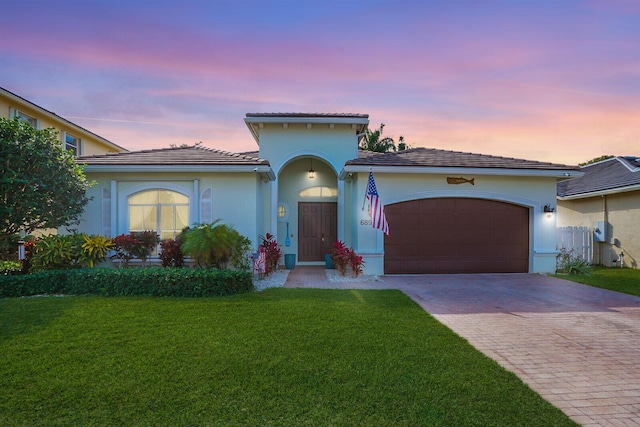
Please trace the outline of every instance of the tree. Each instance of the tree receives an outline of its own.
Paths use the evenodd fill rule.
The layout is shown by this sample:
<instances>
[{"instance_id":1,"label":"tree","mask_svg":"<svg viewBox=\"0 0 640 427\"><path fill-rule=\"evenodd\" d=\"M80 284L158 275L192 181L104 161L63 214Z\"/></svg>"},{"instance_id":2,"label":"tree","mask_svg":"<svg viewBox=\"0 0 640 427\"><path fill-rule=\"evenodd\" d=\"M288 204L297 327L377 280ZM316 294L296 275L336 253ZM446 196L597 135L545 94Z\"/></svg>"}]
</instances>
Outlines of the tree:
<instances>
[{"instance_id":1,"label":"tree","mask_svg":"<svg viewBox=\"0 0 640 427\"><path fill-rule=\"evenodd\" d=\"M383 153L398 150L402 151L410 147L404 142L404 137L400 135L398 147L396 147L394 139L390 137L382 137L382 135L385 124L381 123L379 129L372 131L370 129L366 129L364 138L359 148L364 150Z\"/></svg>"},{"instance_id":2,"label":"tree","mask_svg":"<svg viewBox=\"0 0 640 427\"><path fill-rule=\"evenodd\" d=\"M22 230L28 234L38 229L57 228L77 224L86 204L89 200L86 195L89 184L80 166L75 164L73 154L63 149L55 129L36 130L26 122L16 119L10 120L0 117L0 245Z\"/></svg>"},{"instance_id":3,"label":"tree","mask_svg":"<svg viewBox=\"0 0 640 427\"><path fill-rule=\"evenodd\" d=\"M615 157L612 155L603 155L598 157L597 157L582 163L577 164L580 166L583 166L595 163Z\"/></svg>"}]
</instances>

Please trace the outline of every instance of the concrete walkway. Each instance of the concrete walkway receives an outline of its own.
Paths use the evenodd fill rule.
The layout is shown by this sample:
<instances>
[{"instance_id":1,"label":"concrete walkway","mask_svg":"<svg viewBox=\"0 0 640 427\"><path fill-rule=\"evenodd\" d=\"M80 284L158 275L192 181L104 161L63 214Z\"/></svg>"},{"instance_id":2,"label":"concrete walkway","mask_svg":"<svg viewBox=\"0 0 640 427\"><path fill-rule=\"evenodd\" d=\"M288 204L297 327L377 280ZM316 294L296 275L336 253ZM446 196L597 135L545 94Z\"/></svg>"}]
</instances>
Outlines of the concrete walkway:
<instances>
[{"instance_id":1,"label":"concrete walkway","mask_svg":"<svg viewBox=\"0 0 640 427\"><path fill-rule=\"evenodd\" d=\"M466 339L479 350L519 377L533 389L576 421L585 426L640 426L640 298L540 275L518 274L436 275L385 276L377 280L330 282L323 268L297 266L290 274L285 287L400 289L441 322Z\"/></svg>"}]
</instances>

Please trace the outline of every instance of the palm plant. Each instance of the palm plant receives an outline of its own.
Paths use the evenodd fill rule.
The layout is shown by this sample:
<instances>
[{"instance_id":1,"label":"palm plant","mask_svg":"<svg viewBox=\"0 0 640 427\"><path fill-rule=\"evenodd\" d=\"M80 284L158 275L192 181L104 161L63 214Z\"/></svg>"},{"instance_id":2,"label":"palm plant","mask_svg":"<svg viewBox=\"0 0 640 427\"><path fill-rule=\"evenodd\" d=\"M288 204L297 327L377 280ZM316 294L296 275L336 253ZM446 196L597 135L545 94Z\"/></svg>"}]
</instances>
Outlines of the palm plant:
<instances>
[{"instance_id":1,"label":"palm plant","mask_svg":"<svg viewBox=\"0 0 640 427\"><path fill-rule=\"evenodd\" d=\"M220 269L226 268L229 262L234 256L237 246L242 245L244 236L239 233L232 227L228 225L220 223L221 219L217 219L209 224L201 224L188 229L184 231L181 237L183 241L182 246L182 251L187 255L194 259L198 266L208 268L214 267Z\"/></svg>"},{"instance_id":2,"label":"palm plant","mask_svg":"<svg viewBox=\"0 0 640 427\"><path fill-rule=\"evenodd\" d=\"M379 129L374 130L366 129L364 138L360 146L360 149L370 151L383 153L397 150L394 139L390 137L382 137L383 131L385 124L381 123ZM401 135L400 140L403 146L406 147L403 137Z\"/></svg>"}]
</instances>

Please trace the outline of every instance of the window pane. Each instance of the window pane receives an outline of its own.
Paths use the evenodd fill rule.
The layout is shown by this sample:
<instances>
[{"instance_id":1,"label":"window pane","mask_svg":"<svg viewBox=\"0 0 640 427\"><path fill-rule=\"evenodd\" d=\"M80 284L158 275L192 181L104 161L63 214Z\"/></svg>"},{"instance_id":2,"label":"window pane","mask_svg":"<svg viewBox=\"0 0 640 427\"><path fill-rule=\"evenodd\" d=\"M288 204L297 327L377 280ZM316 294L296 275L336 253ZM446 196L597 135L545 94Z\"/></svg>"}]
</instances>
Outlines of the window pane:
<instances>
[{"instance_id":1,"label":"window pane","mask_svg":"<svg viewBox=\"0 0 640 427\"><path fill-rule=\"evenodd\" d=\"M175 230L174 223L175 216L174 213L174 206L161 206L161 219L160 230Z\"/></svg>"},{"instance_id":2,"label":"window pane","mask_svg":"<svg viewBox=\"0 0 640 427\"><path fill-rule=\"evenodd\" d=\"M37 128L37 121L35 118L23 113L19 111L17 113L17 117L22 121L24 121L30 124L33 128Z\"/></svg>"},{"instance_id":3,"label":"window pane","mask_svg":"<svg viewBox=\"0 0 640 427\"><path fill-rule=\"evenodd\" d=\"M168 231L162 231L159 233L161 241L162 240L163 240L176 237L175 236L175 232L172 230Z\"/></svg>"},{"instance_id":4,"label":"window pane","mask_svg":"<svg viewBox=\"0 0 640 427\"><path fill-rule=\"evenodd\" d=\"M145 191L137 193L129 197L129 205L150 204L158 204L158 190L148 190L150 191Z\"/></svg>"},{"instance_id":5,"label":"window pane","mask_svg":"<svg viewBox=\"0 0 640 427\"><path fill-rule=\"evenodd\" d=\"M69 134L66 134L65 139L65 149L73 152L73 153L76 157L79 153L80 141L80 139L73 136Z\"/></svg>"},{"instance_id":6,"label":"window pane","mask_svg":"<svg viewBox=\"0 0 640 427\"><path fill-rule=\"evenodd\" d=\"M143 230L157 230L157 206L142 206L143 214Z\"/></svg>"},{"instance_id":7,"label":"window pane","mask_svg":"<svg viewBox=\"0 0 640 427\"><path fill-rule=\"evenodd\" d=\"M159 190L159 200L161 204L188 204L188 197L176 192L167 190Z\"/></svg>"},{"instance_id":8,"label":"window pane","mask_svg":"<svg viewBox=\"0 0 640 427\"><path fill-rule=\"evenodd\" d=\"M176 217L175 226L177 231L181 231L181 230L189 225L189 206L176 206Z\"/></svg>"},{"instance_id":9,"label":"window pane","mask_svg":"<svg viewBox=\"0 0 640 427\"><path fill-rule=\"evenodd\" d=\"M142 208L137 206L129 206L129 216L130 230L142 230Z\"/></svg>"}]
</instances>

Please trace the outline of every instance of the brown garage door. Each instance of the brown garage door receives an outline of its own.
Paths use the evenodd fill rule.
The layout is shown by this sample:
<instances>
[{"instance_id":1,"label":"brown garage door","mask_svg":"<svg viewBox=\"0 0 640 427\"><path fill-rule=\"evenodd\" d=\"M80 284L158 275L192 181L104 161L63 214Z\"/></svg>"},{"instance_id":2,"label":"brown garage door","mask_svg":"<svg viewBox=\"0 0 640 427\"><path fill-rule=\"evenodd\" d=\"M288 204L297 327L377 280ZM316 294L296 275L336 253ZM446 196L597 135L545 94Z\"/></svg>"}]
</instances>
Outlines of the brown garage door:
<instances>
[{"instance_id":1,"label":"brown garage door","mask_svg":"<svg viewBox=\"0 0 640 427\"><path fill-rule=\"evenodd\" d=\"M385 212L390 228L390 235L385 237L385 274L414 273L477 273L500 272L528 272L529 250L529 212L528 208L506 203L488 200L467 198L435 198L404 202L385 206Z\"/></svg>"}]
</instances>

